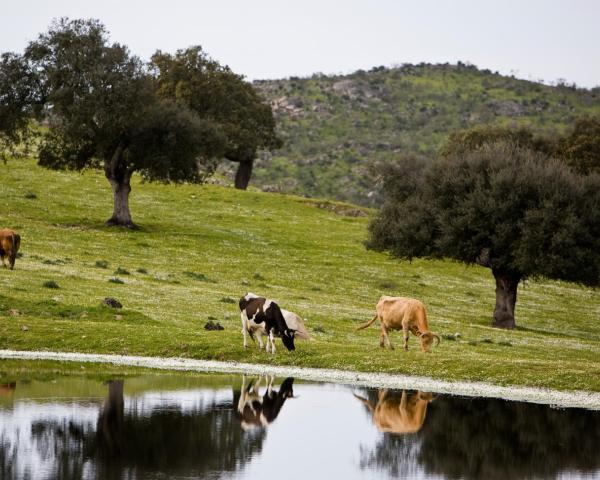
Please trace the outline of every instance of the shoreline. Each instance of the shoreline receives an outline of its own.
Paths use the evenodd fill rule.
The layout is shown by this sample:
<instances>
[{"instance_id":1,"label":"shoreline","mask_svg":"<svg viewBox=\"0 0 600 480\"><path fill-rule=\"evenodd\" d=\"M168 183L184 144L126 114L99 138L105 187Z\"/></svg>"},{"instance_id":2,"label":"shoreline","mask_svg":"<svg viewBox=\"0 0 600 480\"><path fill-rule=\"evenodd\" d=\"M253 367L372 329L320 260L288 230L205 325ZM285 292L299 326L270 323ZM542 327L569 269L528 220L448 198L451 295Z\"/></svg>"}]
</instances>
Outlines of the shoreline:
<instances>
[{"instance_id":1,"label":"shoreline","mask_svg":"<svg viewBox=\"0 0 600 480\"><path fill-rule=\"evenodd\" d=\"M550 405L562 408L582 408L600 411L600 392L574 391L561 391L536 387L502 386L481 382L455 382L433 379L428 377L314 368L266 365L234 362L172 358L62 352L34 351L0 350L0 359L45 360L64 361L68 362L109 364L165 370L175 370L214 373L230 373L260 375L274 375L280 377L292 377L308 380L368 387L421 390L433 393L473 397L485 397Z\"/></svg>"}]
</instances>

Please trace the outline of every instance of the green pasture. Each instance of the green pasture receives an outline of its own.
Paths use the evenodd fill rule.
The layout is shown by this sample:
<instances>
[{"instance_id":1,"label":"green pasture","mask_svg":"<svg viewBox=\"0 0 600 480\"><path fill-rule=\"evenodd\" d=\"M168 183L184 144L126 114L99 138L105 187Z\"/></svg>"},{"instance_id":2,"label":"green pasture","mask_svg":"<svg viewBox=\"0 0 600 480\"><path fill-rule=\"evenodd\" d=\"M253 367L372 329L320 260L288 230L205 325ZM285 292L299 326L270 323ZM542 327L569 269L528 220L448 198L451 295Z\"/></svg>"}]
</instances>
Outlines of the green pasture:
<instances>
[{"instance_id":1,"label":"green pasture","mask_svg":"<svg viewBox=\"0 0 600 480\"><path fill-rule=\"evenodd\" d=\"M68 351L196 358L419 375L449 380L485 381L503 385L543 386L560 389L600 391L600 292L565 282L533 281L521 284L517 306L517 331L502 331L489 327L495 298L493 277L488 270L448 261L397 262L383 254L364 250L366 227L372 212L329 202L215 186L143 184L135 177L131 197L133 219L142 227L135 231L103 227L112 210L112 194L107 181L99 172L52 172L37 167L34 160L14 160L3 166L0 181L0 226L17 229L22 235L22 250L14 271L0 269L0 349ZM254 346L244 351L237 300L248 291L267 296L304 317L314 340L297 343L297 350L289 354L278 340L277 355L269 355ZM356 333L355 328L372 317L377 299L383 294L417 297L427 304L431 328L442 336L442 344L430 354L420 353L417 340L411 337L409 352L379 349L377 326ZM104 297L116 297L125 307L120 311L101 306ZM205 331L204 324L211 319L222 324L224 331ZM401 334L393 333L392 340L400 348Z\"/></svg>"}]
</instances>

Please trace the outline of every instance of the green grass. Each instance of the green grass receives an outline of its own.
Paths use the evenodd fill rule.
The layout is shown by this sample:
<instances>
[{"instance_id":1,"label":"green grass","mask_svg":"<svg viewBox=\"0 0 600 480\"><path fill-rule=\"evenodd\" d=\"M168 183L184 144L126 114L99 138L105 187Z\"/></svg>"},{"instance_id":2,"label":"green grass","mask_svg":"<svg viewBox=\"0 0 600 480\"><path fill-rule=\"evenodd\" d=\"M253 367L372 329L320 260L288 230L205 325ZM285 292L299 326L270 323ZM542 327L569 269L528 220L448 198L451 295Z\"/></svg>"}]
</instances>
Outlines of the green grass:
<instances>
[{"instance_id":1,"label":"green grass","mask_svg":"<svg viewBox=\"0 0 600 480\"><path fill-rule=\"evenodd\" d=\"M208 186L171 186L142 184L135 178L131 199L132 214L141 228L135 231L103 227L112 210L110 187L100 173L49 172L36 167L33 161L11 161L4 167L0 183L0 225L17 229L22 235L22 255L13 271L0 269L0 349L49 350L186 357L432 376L439 379L487 381L495 383L600 391L600 292L564 282L528 282L519 289L516 332L502 331L489 327L494 300L494 284L490 271L447 261L399 262L363 248L368 217L346 217L302 198ZM303 316L315 340L298 343L297 352L287 353L279 341L275 357L253 347L243 350L237 299L249 290L276 299L284 307ZM414 337L410 340L410 352L380 350L376 326L356 333L354 327L371 318L380 294L404 295L419 298L427 304L432 329L445 337L432 354L422 354ZM114 310L100 305L104 297L115 297L125 308ZM207 331L202 327L210 318L224 325L225 331ZM131 272L119 283L109 282L118 268ZM52 279L60 289L44 288L44 282ZM400 334L394 333L391 340L401 346ZM37 199L25 198L25 193L34 193Z\"/></svg>"}]
</instances>

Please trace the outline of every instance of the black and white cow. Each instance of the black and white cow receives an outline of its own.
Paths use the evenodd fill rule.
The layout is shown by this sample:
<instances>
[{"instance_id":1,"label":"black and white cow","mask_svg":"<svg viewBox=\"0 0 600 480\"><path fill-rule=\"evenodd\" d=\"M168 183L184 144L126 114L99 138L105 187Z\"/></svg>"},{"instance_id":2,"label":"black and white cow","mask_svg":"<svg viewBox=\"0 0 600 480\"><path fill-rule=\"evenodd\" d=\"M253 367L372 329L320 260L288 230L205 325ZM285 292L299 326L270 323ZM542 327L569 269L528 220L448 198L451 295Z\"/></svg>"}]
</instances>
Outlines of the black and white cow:
<instances>
[{"instance_id":1,"label":"black and white cow","mask_svg":"<svg viewBox=\"0 0 600 480\"><path fill-rule=\"evenodd\" d=\"M242 332L244 339L244 347L248 348L247 335L253 335L253 331L264 328L267 338L266 351L275 354L275 344L274 339L276 335L281 338L284 345L288 350L295 350L294 339L295 331L288 326L280 308L274 301L256 295L248 292L239 302L240 312L241 310Z\"/></svg>"},{"instance_id":2,"label":"black and white cow","mask_svg":"<svg viewBox=\"0 0 600 480\"><path fill-rule=\"evenodd\" d=\"M235 391L234 394L234 403L237 398L237 413L241 421L241 425L244 430L249 430L257 427L262 428L266 427L276 419L280 412L285 402L289 398L293 398L293 386L294 378L286 378L279 387L279 391L274 391L273 386L274 379L271 375L267 380L267 389L263 396L259 391L262 380L262 376L249 383L244 375L241 389L238 399Z\"/></svg>"}]
</instances>

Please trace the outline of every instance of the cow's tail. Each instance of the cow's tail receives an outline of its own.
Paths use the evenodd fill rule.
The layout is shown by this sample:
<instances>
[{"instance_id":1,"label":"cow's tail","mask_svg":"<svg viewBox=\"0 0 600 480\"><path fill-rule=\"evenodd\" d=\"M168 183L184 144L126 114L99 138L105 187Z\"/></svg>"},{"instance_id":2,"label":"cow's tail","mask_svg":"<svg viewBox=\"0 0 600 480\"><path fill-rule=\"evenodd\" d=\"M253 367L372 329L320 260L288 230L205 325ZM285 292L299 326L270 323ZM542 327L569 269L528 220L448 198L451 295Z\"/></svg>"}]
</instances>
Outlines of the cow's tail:
<instances>
[{"instance_id":1,"label":"cow's tail","mask_svg":"<svg viewBox=\"0 0 600 480\"><path fill-rule=\"evenodd\" d=\"M368 327L374 323L377 319L378 317L377 313L372 319L364 324L361 325L356 328L356 331L367 328Z\"/></svg>"},{"instance_id":2,"label":"cow's tail","mask_svg":"<svg viewBox=\"0 0 600 480\"><path fill-rule=\"evenodd\" d=\"M356 398L360 401L372 412L374 411L374 407L371 404L368 399L361 397L355 394L353 394L355 398Z\"/></svg>"}]
</instances>

